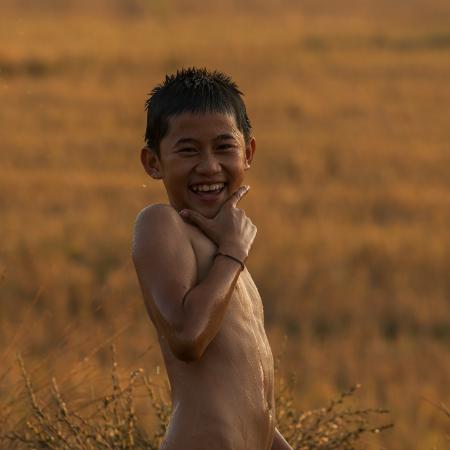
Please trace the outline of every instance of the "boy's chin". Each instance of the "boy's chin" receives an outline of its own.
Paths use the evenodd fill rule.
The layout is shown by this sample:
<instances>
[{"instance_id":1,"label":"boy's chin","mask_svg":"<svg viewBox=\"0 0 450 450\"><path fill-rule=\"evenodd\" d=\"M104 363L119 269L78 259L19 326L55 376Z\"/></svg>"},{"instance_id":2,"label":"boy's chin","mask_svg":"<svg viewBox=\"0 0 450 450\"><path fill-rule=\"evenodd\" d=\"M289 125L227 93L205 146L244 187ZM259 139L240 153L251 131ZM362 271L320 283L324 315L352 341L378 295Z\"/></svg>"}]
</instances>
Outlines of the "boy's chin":
<instances>
[{"instance_id":1,"label":"boy's chin","mask_svg":"<svg viewBox=\"0 0 450 450\"><path fill-rule=\"evenodd\" d=\"M207 218L211 219L215 217L221 208L223 203L224 202L220 202L220 203L208 205L197 204L195 205L193 204L187 207L187 208L197 212L198 213Z\"/></svg>"},{"instance_id":2,"label":"boy's chin","mask_svg":"<svg viewBox=\"0 0 450 450\"><path fill-rule=\"evenodd\" d=\"M213 218L216 216L221 207L221 205L217 205L219 206L215 206L200 208L195 208L196 211L204 216L204 217L212 219Z\"/></svg>"}]
</instances>

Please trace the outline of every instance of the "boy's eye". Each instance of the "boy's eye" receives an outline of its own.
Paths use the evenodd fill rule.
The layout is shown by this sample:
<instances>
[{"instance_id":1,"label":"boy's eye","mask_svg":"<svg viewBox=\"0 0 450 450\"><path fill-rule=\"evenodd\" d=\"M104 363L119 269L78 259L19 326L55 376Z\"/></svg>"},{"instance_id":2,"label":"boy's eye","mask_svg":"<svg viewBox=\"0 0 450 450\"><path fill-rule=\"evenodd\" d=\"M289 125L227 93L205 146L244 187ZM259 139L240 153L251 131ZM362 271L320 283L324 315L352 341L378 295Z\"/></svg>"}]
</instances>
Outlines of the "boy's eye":
<instances>
[{"instance_id":1,"label":"boy's eye","mask_svg":"<svg viewBox=\"0 0 450 450\"><path fill-rule=\"evenodd\" d=\"M223 144L217 147L219 148L217 149L221 150L225 150L230 149L234 147L232 144Z\"/></svg>"},{"instance_id":2,"label":"boy's eye","mask_svg":"<svg viewBox=\"0 0 450 450\"><path fill-rule=\"evenodd\" d=\"M179 150L178 151L178 152L185 153L191 153L196 152L196 149L194 148L183 148Z\"/></svg>"}]
</instances>

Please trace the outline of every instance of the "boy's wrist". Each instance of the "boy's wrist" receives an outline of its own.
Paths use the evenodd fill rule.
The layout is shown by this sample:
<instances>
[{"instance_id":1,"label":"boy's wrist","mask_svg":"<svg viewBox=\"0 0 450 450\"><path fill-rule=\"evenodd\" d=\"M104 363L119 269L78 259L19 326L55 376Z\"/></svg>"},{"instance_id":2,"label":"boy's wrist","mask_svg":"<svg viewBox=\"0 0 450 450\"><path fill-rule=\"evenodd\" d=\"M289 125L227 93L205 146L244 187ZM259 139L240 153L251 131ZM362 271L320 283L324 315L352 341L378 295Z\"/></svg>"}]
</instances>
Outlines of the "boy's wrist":
<instances>
[{"instance_id":1,"label":"boy's wrist","mask_svg":"<svg viewBox=\"0 0 450 450\"><path fill-rule=\"evenodd\" d=\"M243 264L244 264L248 256L247 252L244 251L234 246L224 245L220 245L217 250L216 254L221 254L229 256L238 260Z\"/></svg>"},{"instance_id":2,"label":"boy's wrist","mask_svg":"<svg viewBox=\"0 0 450 450\"><path fill-rule=\"evenodd\" d=\"M238 259L238 258L226 253L223 253L219 251L215 253L214 258L221 256L229 259L237 263L241 266L241 270L243 270L245 269L245 265L243 260Z\"/></svg>"}]
</instances>

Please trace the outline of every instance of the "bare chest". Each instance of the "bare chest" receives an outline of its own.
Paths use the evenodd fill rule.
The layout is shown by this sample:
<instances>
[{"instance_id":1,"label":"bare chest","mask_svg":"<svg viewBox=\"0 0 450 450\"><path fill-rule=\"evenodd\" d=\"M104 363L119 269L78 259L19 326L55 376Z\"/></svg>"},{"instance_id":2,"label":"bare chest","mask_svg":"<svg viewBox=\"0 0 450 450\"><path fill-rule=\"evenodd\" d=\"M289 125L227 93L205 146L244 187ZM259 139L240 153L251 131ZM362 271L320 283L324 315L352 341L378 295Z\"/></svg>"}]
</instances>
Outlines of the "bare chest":
<instances>
[{"instance_id":1,"label":"bare chest","mask_svg":"<svg viewBox=\"0 0 450 450\"><path fill-rule=\"evenodd\" d=\"M233 315L233 311L240 310L239 317L250 319L251 317L261 322L262 326L263 318L263 308L260 296L258 291L249 272L245 269L241 274L236 285L227 316ZM196 227L188 226L188 230L191 238L191 241L197 261L197 283L201 282L207 275L214 261L214 256L217 251L216 245L201 232Z\"/></svg>"}]
</instances>

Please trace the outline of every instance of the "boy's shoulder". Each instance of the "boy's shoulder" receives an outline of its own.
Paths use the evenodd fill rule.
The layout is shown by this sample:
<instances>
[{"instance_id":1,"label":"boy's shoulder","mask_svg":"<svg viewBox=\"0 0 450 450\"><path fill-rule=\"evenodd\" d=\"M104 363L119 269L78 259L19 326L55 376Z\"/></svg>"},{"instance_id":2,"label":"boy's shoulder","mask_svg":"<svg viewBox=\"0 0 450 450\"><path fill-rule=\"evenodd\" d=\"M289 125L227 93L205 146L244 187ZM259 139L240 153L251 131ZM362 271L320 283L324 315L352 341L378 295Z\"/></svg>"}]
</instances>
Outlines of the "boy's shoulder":
<instances>
[{"instance_id":1,"label":"boy's shoulder","mask_svg":"<svg viewBox=\"0 0 450 450\"><path fill-rule=\"evenodd\" d=\"M161 223L161 221L170 221L170 222L182 220L177 211L170 204L152 204L147 206L140 211L137 215L136 220L136 224L140 224L141 222L145 222L146 224L154 222L155 226Z\"/></svg>"},{"instance_id":2,"label":"boy's shoulder","mask_svg":"<svg viewBox=\"0 0 450 450\"><path fill-rule=\"evenodd\" d=\"M153 204L146 207L139 212L136 218L133 239L133 255L136 256L149 249L147 248L156 244L160 247L172 242L189 241L189 237L186 232L184 221L173 207L167 204Z\"/></svg>"}]
</instances>

